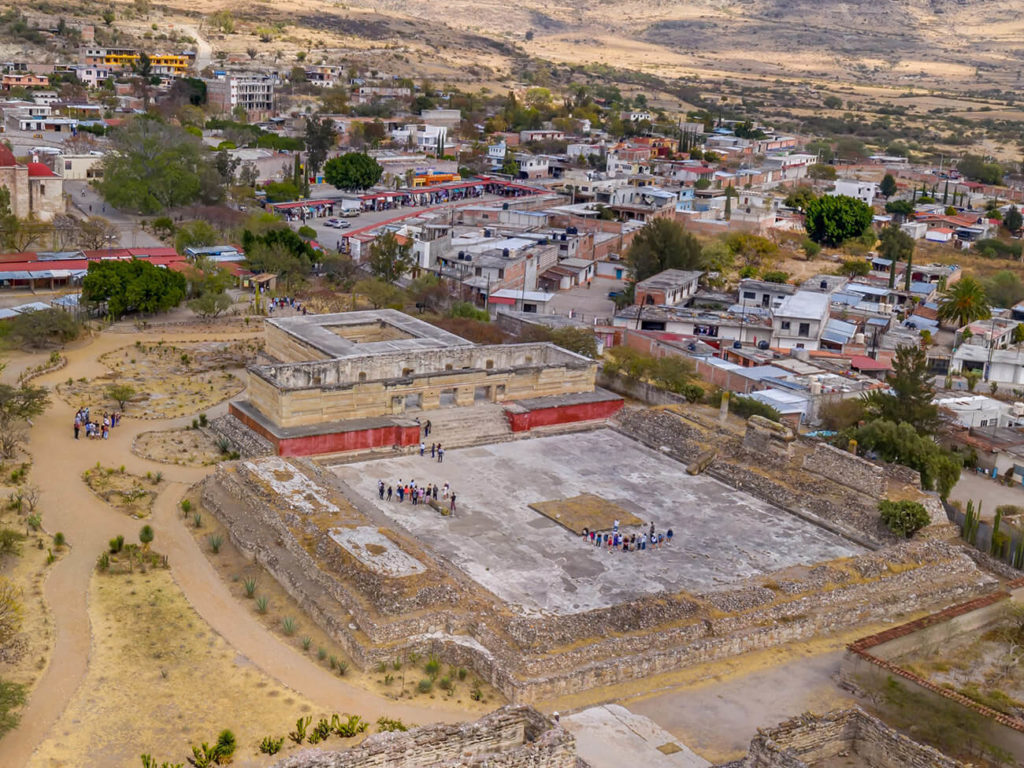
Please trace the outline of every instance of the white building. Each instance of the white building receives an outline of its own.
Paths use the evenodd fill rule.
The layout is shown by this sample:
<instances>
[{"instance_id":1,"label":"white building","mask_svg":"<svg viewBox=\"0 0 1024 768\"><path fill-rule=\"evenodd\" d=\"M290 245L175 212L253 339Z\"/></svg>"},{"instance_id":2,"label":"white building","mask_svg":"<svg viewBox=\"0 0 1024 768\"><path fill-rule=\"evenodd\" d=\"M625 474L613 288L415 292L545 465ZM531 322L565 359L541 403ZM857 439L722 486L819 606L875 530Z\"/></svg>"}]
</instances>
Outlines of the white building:
<instances>
[{"instance_id":1,"label":"white building","mask_svg":"<svg viewBox=\"0 0 1024 768\"><path fill-rule=\"evenodd\" d=\"M251 119L272 113L274 109L275 80L271 76L259 74L233 74L205 81L207 85L208 104L216 110L229 114L237 107L243 107Z\"/></svg>"},{"instance_id":2,"label":"white building","mask_svg":"<svg viewBox=\"0 0 1024 768\"><path fill-rule=\"evenodd\" d=\"M936 398L932 403L952 414L958 424L966 428L985 427L1004 427L1009 425L1012 419L1010 405L984 395L972 395L968 394L960 397L952 397Z\"/></svg>"},{"instance_id":3,"label":"white building","mask_svg":"<svg viewBox=\"0 0 1024 768\"><path fill-rule=\"evenodd\" d=\"M796 292L796 287L790 284L769 282L750 278L740 279L738 299L741 305L751 307L760 307L774 310L781 306L783 300Z\"/></svg>"},{"instance_id":4,"label":"white building","mask_svg":"<svg viewBox=\"0 0 1024 768\"><path fill-rule=\"evenodd\" d=\"M530 179L543 178L548 176L549 170L549 161L547 156L535 155L531 155L523 153L515 153L515 159L518 164L521 178Z\"/></svg>"},{"instance_id":5,"label":"white building","mask_svg":"<svg viewBox=\"0 0 1024 768\"><path fill-rule=\"evenodd\" d=\"M436 153L440 146L442 155L447 141L448 130L443 126L420 124L410 124L391 132L392 139L398 144L425 152Z\"/></svg>"},{"instance_id":6,"label":"white building","mask_svg":"<svg viewBox=\"0 0 1024 768\"><path fill-rule=\"evenodd\" d=\"M818 350L821 335L828 317L830 302L830 295L823 293L797 290L794 294L783 299L773 317L773 344L781 349L802 348L812 350Z\"/></svg>"},{"instance_id":7,"label":"white building","mask_svg":"<svg viewBox=\"0 0 1024 768\"><path fill-rule=\"evenodd\" d=\"M870 206L878 193L878 185L873 182L868 182L856 180L839 179L835 183L834 189L827 194L837 196L848 196L859 200Z\"/></svg>"}]
</instances>

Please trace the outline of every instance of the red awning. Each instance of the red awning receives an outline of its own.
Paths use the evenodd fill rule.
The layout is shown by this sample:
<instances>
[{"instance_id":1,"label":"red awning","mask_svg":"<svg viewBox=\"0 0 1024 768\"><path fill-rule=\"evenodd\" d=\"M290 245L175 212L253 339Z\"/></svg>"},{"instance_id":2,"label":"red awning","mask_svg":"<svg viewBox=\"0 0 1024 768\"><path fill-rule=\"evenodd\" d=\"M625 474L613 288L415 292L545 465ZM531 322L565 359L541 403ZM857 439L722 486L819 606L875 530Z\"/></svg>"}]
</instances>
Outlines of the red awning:
<instances>
[{"instance_id":1,"label":"red awning","mask_svg":"<svg viewBox=\"0 0 1024 768\"><path fill-rule=\"evenodd\" d=\"M489 299L489 304L514 305L515 303L515 298L491 296Z\"/></svg>"}]
</instances>

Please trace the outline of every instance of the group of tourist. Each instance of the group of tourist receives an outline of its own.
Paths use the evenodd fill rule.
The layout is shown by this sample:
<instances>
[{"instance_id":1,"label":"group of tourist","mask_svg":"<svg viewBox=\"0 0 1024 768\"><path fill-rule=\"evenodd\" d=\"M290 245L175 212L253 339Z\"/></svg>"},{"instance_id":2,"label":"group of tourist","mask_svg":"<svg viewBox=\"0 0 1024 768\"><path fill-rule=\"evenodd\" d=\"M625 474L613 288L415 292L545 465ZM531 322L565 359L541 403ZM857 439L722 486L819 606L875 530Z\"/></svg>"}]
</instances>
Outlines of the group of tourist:
<instances>
[{"instance_id":1,"label":"group of tourist","mask_svg":"<svg viewBox=\"0 0 1024 768\"><path fill-rule=\"evenodd\" d=\"M293 297L277 297L269 300L268 309L269 314L273 314L275 308L281 309L290 308L299 314L306 315L308 310L301 304L301 301Z\"/></svg>"},{"instance_id":2,"label":"group of tourist","mask_svg":"<svg viewBox=\"0 0 1024 768\"><path fill-rule=\"evenodd\" d=\"M451 513L456 512L456 495L446 481L441 487L434 483L429 483L425 486L418 486L415 480L405 483L400 478L395 486L386 485L383 480L378 480L378 492L380 500L403 502L408 497L414 506L432 501L437 504L440 496L441 503L447 502Z\"/></svg>"},{"instance_id":3,"label":"group of tourist","mask_svg":"<svg viewBox=\"0 0 1024 768\"><path fill-rule=\"evenodd\" d=\"M90 415L90 410L89 406L83 406L76 413L73 424L74 439L79 439L83 431L86 438L95 439L108 439L111 430L120 424L121 416L120 412L104 412L101 420L91 420Z\"/></svg>"},{"instance_id":4,"label":"group of tourist","mask_svg":"<svg viewBox=\"0 0 1024 768\"><path fill-rule=\"evenodd\" d=\"M656 532L654 522L650 523L649 531L642 529L638 532L630 534L619 532L619 521L615 519L612 532L603 532L591 531L587 526L583 528L582 536L585 542L598 547L605 547L609 550L615 549L623 551L645 551L649 548L656 549L670 543L674 535L671 527L664 532Z\"/></svg>"},{"instance_id":5,"label":"group of tourist","mask_svg":"<svg viewBox=\"0 0 1024 768\"><path fill-rule=\"evenodd\" d=\"M431 443L430 448L430 459L436 459L438 463L443 463L444 455L444 450L441 443ZM426 445L424 441L420 441L419 452L421 457L426 456Z\"/></svg>"}]
</instances>

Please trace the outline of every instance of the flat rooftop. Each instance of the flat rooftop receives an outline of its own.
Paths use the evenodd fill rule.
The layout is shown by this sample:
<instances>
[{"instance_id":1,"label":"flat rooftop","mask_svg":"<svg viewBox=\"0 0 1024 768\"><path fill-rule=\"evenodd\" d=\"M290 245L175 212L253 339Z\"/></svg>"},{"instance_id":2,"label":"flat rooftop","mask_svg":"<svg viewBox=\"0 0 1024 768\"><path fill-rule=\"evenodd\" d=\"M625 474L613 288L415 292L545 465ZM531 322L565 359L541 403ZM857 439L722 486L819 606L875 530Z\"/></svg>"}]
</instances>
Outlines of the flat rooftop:
<instances>
[{"instance_id":1,"label":"flat rooftop","mask_svg":"<svg viewBox=\"0 0 1024 768\"><path fill-rule=\"evenodd\" d=\"M456 347L473 346L470 341L404 313L393 309L372 310L266 319L267 323L332 359L378 354L392 352L434 350Z\"/></svg>"},{"instance_id":2,"label":"flat rooftop","mask_svg":"<svg viewBox=\"0 0 1024 768\"><path fill-rule=\"evenodd\" d=\"M651 593L688 591L699 593L727 587L739 580L792 566L854 555L863 551L859 546L707 476L689 477L678 463L614 431L605 429L446 451L443 464L415 455L342 465L331 470L363 499L464 571L471 578L526 615L575 613L611 606ZM672 544L655 550L624 552L595 547L553 520L529 508L531 504L578 497L586 493L614 503L662 532L671 527L675 533ZM377 480L393 486L400 480L420 485L449 483L457 496L456 515L447 518L424 506L379 500ZM446 440L440 429L427 440Z\"/></svg>"}]
</instances>

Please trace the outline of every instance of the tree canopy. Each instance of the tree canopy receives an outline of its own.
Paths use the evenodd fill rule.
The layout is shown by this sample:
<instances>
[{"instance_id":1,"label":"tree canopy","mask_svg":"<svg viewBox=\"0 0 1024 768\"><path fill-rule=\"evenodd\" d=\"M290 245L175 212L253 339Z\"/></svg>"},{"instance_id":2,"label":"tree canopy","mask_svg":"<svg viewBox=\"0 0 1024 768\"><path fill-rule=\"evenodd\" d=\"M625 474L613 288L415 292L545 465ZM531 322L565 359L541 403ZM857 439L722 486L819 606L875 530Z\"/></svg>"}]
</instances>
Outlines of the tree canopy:
<instances>
[{"instance_id":1,"label":"tree canopy","mask_svg":"<svg viewBox=\"0 0 1024 768\"><path fill-rule=\"evenodd\" d=\"M392 232L388 231L376 238L370 245L367 263L373 275L386 282L393 283L405 274L415 264L410 242L400 242L397 236Z\"/></svg>"},{"instance_id":2,"label":"tree canopy","mask_svg":"<svg viewBox=\"0 0 1024 768\"><path fill-rule=\"evenodd\" d=\"M890 173L886 173L883 178L879 186L879 193L888 198L897 192L897 184L894 176Z\"/></svg>"},{"instance_id":3,"label":"tree canopy","mask_svg":"<svg viewBox=\"0 0 1024 768\"><path fill-rule=\"evenodd\" d=\"M383 174L383 169L375 160L364 153L350 152L328 160L324 167L324 175L325 181L339 189L350 190L358 190L367 189L377 184Z\"/></svg>"},{"instance_id":4,"label":"tree canopy","mask_svg":"<svg viewBox=\"0 0 1024 768\"><path fill-rule=\"evenodd\" d=\"M336 137L334 122L329 119L322 119L318 116L306 117L306 127L304 140L306 149L306 177L315 177L316 173L324 166L328 152L335 143Z\"/></svg>"},{"instance_id":5,"label":"tree canopy","mask_svg":"<svg viewBox=\"0 0 1024 768\"><path fill-rule=\"evenodd\" d=\"M105 200L116 208L147 214L158 213L166 208L186 205L199 200L212 203L222 198L223 192L220 175L200 140L182 128L145 116L134 118L111 133L111 150L103 156L103 178L98 187Z\"/></svg>"},{"instance_id":6,"label":"tree canopy","mask_svg":"<svg viewBox=\"0 0 1024 768\"><path fill-rule=\"evenodd\" d=\"M12 342L25 349L38 349L61 345L76 339L81 332L82 326L72 313L55 308L26 312L19 314L7 321L7 336Z\"/></svg>"},{"instance_id":7,"label":"tree canopy","mask_svg":"<svg viewBox=\"0 0 1024 768\"><path fill-rule=\"evenodd\" d=\"M808 202L805 209L805 224L808 234L814 241L825 245L836 246L847 240L861 235L871 225L873 214L871 207L857 199L842 195L826 195Z\"/></svg>"},{"instance_id":8,"label":"tree canopy","mask_svg":"<svg viewBox=\"0 0 1024 768\"><path fill-rule=\"evenodd\" d=\"M168 269L158 267L147 261L133 259L129 261L117 261L109 260L90 263L82 284L82 297L86 302L106 304L108 314L116 319L133 312L153 313L168 310L176 306L185 298L186 280L182 274Z\"/></svg>"},{"instance_id":9,"label":"tree canopy","mask_svg":"<svg viewBox=\"0 0 1024 768\"><path fill-rule=\"evenodd\" d=\"M907 274L909 278L910 266L915 246L914 239L895 224L891 224L882 229L880 236L880 243L879 252L882 257L892 261L889 278L889 287L893 288L895 283L896 263L901 261L907 264Z\"/></svg>"},{"instance_id":10,"label":"tree canopy","mask_svg":"<svg viewBox=\"0 0 1024 768\"><path fill-rule=\"evenodd\" d=\"M668 269L700 270L704 268L704 260L701 246L698 240L679 223L671 219L659 218L647 223L635 236L626 254L627 265L634 282L638 282Z\"/></svg>"},{"instance_id":11,"label":"tree canopy","mask_svg":"<svg viewBox=\"0 0 1024 768\"><path fill-rule=\"evenodd\" d=\"M957 162L957 170L966 177L971 180L987 184L997 185L1002 183L1003 170L1000 164L996 162L987 162L982 156L974 154L966 154Z\"/></svg>"},{"instance_id":12,"label":"tree canopy","mask_svg":"<svg viewBox=\"0 0 1024 768\"><path fill-rule=\"evenodd\" d=\"M938 313L938 320L949 323L959 328L976 320L990 318L991 312L984 287L980 282L970 275L966 275L944 291L940 298Z\"/></svg>"},{"instance_id":13,"label":"tree canopy","mask_svg":"<svg viewBox=\"0 0 1024 768\"><path fill-rule=\"evenodd\" d=\"M919 346L903 345L898 347L892 361L893 369L886 380L892 390L892 394L879 391L872 392L866 400L867 410L874 417L898 423L909 423L920 433L932 433L938 425L938 408L932 402L934 393L925 352Z\"/></svg>"}]
</instances>

